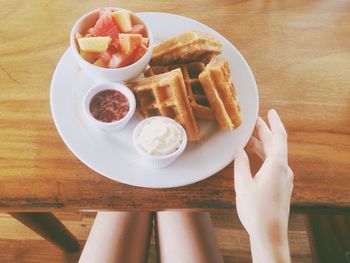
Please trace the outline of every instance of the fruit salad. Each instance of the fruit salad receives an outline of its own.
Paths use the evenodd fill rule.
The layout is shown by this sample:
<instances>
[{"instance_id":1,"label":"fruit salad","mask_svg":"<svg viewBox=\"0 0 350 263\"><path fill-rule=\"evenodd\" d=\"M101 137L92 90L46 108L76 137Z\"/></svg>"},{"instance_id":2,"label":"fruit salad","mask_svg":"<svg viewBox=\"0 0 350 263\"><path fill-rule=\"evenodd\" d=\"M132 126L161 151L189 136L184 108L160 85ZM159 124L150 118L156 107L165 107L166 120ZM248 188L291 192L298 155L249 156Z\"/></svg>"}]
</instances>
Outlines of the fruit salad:
<instances>
[{"instance_id":1,"label":"fruit salad","mask_svg":"<svg viewBox=\"0 0 350 263\"><path fill-rule=\"evenodd\" d=\"M119 10L113 11L107 8L101 8L99 12L98 18L94 26L90 28L85 32L80 32L75 35L77 43L78 50L82 58L91 63L97 66L107 68L121 68L132 64L139 60L147 52L149 41L145 25L138 23L132 23L138 20L132 18L130 12L123 10Z\"/></svg>"}]
</instances>

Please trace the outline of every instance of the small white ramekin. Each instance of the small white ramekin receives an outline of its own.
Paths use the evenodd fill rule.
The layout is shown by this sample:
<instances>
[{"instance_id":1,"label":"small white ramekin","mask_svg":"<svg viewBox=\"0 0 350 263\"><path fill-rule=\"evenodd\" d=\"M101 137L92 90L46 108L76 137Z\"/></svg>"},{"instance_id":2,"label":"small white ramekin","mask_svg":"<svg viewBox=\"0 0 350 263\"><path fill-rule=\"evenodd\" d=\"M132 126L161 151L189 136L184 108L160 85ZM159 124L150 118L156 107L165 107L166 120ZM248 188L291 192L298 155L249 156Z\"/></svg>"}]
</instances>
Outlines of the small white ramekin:
<instances>
[{"instance_id":1,"label":"small white ramekin","mask_svg":"<svg viewBox=\"0 0 350 263\"><path fill-rule=\"evenodd\" d=\"M125 81L133 79L140 75L144 70L148 64L150 60L152 55L153 45L153 36L149 26L145 21L140 18L134 13L128 10L120 8L110 7L111 11L121 10L128 11L130 14L133 20L144 25L149 39L148 49L141 59L130 65L125 67L117 68L106 68L100 67L90 63L81 57L78 51L77 46L77 42L75 38L76 33L79 32L79 33L86 32L89 28L93 26L96 21L98 17L99 9L94 10L83 15L78 20L74 25L71 31L70 38L70 45L75 58L78 64L88 75L96 80L101 81Z\"/></svg>"},{"instance_id":2,"label":"small white ramekin","mask_svg":"<svg viewBox=\"0 0 350 263\"><path fill-rule=\"evenodd\" d=\"M136 101L134 95L129 88L124 85L120 83L112 82L105 82L96 85L89 90L85 95L83 99L83 111L89 122L106 132L113 132L118 131L124 128L132 117L134 115L136 106ZM94 118L90 111L89 106L92 98L99 92L105 90L109 90L107 89L112 89L116 90L120 92L128 98L129 104L129 110L126 116L120 120L108 123L100 121Z\"/></svg>"},{"instance_id":3,"label":"small white ramekin","mask_svg":"<svg viewBox=\"0 0 350 263\"><path fill-rule=\"evenodd\" d=\"M163 168L168 166L175 161L176 158L182 154L186 147L187 143L187 136L185 131L183 127L178 123L172 119L167 117L159 116L154 116L156 117L151 117L143 120L138 124L134 130L133 135L133 142L134 146L139 154L144 157L144 158L151 167L156 168ZM171 153L167 155L152 155L148 153L138 145L137 140L137 138L139 134L142 127L149 122L159 118L166 119L171 121L177 125L181 131L181 143L178 149L172 153Z\"/></svg>"}]
</instances>

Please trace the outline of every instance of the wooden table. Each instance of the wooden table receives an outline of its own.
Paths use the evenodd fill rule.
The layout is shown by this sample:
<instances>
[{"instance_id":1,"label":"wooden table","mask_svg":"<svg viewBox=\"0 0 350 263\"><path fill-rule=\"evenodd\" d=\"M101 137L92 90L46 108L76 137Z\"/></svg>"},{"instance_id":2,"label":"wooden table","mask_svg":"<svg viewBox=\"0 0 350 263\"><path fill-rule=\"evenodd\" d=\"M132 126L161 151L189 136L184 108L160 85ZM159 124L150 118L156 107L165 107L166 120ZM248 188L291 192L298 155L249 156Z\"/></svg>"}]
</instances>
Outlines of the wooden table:
<instances>
[{"instance_id":1,"label":"wooden table","mask_svg":"<svg viewBox=\"0 0 350 263\"><path fill-rule=\"evenodd\" d=\"M152 11L169 12L190 17L208 25L227 37L241 52L251 67L258 85L260 96L260 114L265 117L268 109L276 108L280 114L289 132L289 161L295 174L294 189L292 200L292 211L341 212L348 213L350 208L350 29L350 1L240 1L222 0L185 3L181 1L118 1L119 6L136 11ZM234 207L233 175L232 164L207 180L189 186L163 190L156 190L131 187L105 178L86 167L70 152L58 135L51 117L49 101L50 81L57 62L69 45L69 32L76 19L84 13L99 6L113 6L116 1L74 1L74 9L71 1L47 1L43 0L23 1L16 0L8 1L1 0L0 23L0 209L7 211L107 210L132 210L199 209L203 210L230 209ZM259 164L254 156L252 163L256 168Z\"/></svg>"}]
</instances>

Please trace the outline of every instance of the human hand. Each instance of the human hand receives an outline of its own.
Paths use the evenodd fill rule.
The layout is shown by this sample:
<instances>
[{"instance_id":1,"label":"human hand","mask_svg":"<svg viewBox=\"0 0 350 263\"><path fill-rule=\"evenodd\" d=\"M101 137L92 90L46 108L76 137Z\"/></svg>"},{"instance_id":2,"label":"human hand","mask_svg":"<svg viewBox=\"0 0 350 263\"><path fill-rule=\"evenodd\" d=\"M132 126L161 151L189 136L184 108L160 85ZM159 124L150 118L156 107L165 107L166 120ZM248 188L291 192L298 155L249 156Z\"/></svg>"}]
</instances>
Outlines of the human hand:
<instances>
[{"instance_id":1,"label":"human hand","mask_svg":"<svg viewBox=\"0 0 350 263\"><path fill-rule=\"evenodd\" d=\"M244 227L249 234L252 245L252 251L256 254L260 254L259 258L263 258L261 254L272 249L266 247L267 246L277 247L281 246L284 254L289 254L287 232L288 234L288 222L290 202L293 185L293 174L288 165L287 154L287 136L286 131L280 119L275 110L270 110L268 114L268 118L271 130L261 118L257 119L256 130L258 138L252 136L249 143L257 155L265 161L254 177L251 174L248 156L243 149L236 157L234 168L237 213ZM276 262L284 262L286 255L278 258ZM268 262L273 262L272 257L268 257ZM263 253L261 244L265 246ZM269 251L274 254L277 251Z\"/></svg>"}]
</instances>

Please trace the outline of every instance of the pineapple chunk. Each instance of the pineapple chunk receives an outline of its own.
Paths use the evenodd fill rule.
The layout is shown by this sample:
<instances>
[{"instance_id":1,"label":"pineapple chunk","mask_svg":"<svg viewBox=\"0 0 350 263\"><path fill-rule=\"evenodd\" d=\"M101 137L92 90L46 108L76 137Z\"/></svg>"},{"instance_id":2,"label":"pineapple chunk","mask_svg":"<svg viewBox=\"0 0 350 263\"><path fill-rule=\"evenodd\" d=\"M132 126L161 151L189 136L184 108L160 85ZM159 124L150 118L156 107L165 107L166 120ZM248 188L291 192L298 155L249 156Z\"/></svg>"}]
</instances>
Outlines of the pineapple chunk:
<instances>
[{"instance_id":1,"label":"pineapple chunk","mask_svg":"<svg viewBox=\"0 0 350 263\"><path fill-rule=\"evenodd\" d=\"M112 16L115 22L122 32L127 32L131 31L132 27L132 25L129 12L121 10L122 11L118 11L112 12Z\"/></svg>"},{"instance_id":2,"label":"pineapple chunk","mask_svg":"<svg viewBox=\"0 0 350 263\"><path fill-rule=\"evenodd\" d=\"M94 65L101 67L107 67L107 63L102 59L101 58L97 59L94 63Z\"/></svg>"},{"instance_id":3,"label":"pineapple chunk","mask_svg":"<svg viewBox=\"0 0 350 263\"><path fill-rule=\"evenodd\" d=\"M81 51L98 52L106 51L107 50L112 39L108 36L104 37L90 37L78 38L77 40Z\"/></svg>"},{"instance_id":4,"label":"pineapple chunk","mask_svg":"<svg viewBox=\"0 0 350 263\"><path fill-rule=\"evenodd\" d=\"M85 59L87 61L91 63L93 63L97 60L98 56L98 54L93 52L85 51L81 50L80 53L81 57Z\"/></svg>"},{"instance_id":5,"label":"pineapple chunk","mask_svg":"<svg viewBox=\"0 0 350 263\"><path fill-rule=\"evenodd\" d=\"M149 38L147 37L142 37L142 44L147 47L148 47L149 42Z\"/></svg>"},{"instance_id":6,"label":"pineapple chunk","mask_svg":"<svg viewBox=\"0 0 350 263\"><path fill-rule=\"evenodd\" d=\"M142 35L140 34L119 34L119 44L121 49L124 53L128 55L132 54L134 50L141 46L142 40Z\"/></svg>"},{"instance_id":7,"label":"pineapple chunk","mask_svg":"<svg viewBox=\"0 0 350 263\"><path fill-rule=\"evenodd\" d=\"M84 36L80 33L78 31L75 35L75 37L76 39L81 38Z\"/></svg>"}]
</instances>

